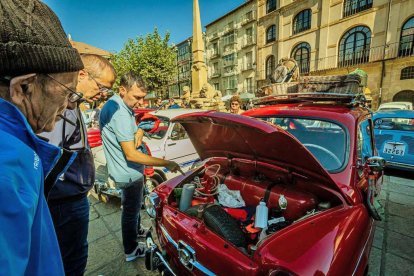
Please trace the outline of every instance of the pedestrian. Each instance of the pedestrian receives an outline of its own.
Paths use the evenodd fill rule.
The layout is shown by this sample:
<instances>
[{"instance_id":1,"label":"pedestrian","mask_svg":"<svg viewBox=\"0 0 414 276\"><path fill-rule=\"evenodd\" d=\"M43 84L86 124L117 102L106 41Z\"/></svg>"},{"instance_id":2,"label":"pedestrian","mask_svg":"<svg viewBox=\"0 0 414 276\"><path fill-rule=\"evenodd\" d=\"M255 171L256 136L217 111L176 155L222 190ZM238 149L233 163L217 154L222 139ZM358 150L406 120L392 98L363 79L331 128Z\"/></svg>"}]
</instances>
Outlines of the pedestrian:
<instances>
[{"instance_id":1,"label":"pedestrian","mask_svg":"<svg viewBox=\"0 0 414 276\"><path fill-rule=\"evenodd\" d=\"M157 109L157 108L161 108L162 106L162 100L159 96L156 100L154 107Z\"/></svg>"},{"instance_id":2,"label":"pedestrian","mask_svg":"<svg viewBox=\"0 0 414 276\"><path fill-rule=\"evenodd\" d=\"M87 128L77 105L73 110L66 109L64 116L76 124L72 125L66 121L59 121L53 131L39 134L44 138L48 139L50 143L63 149L77 153L75 160L64 174L58 180L49 193L48 203L57 235L66 275L83 275L86 267L88 254L88 244L87 240L89 219L89 205L87 193L93 186L95 178L95 170L93 157L87 139ZM77 87L77 91L83 91L85 99L89 99L94 101L99 100L101 95L111 88L116 78L115 70L108 60L100 56L88 54L81 56L85 68L79 71Z\"/></svg>"},{"instance_id":3,"label":"pedestrian","mask_svg":"<svg viewBox=\"0 0 414 276\"><path fill-rule=\"evenodd\" d=\"M234 95L230 100L230 113L235 114L239 114L239 115L245 111L241 108L241 106L242 102L240 97L238 95Z\"/></svg>"},{"instance_id":4,"label":"pedestrian","mask_svg":"<svg viewBox=\"0 0 414 276\"><path fill-rule=\"evenodd\" d=\"M169 100L168 109L176 109L181 108L176 102L175 104L175 100L174 98L170 98Z\"/></svg>"},{"instance_id":5,"label":"pedestrian","mask_svg":"<svg viewBox=\"0 0 414 276\"><path fill-rule=\"evenodd\" d=\"M39 138L36 134L53 129L69 102L74 103L81 99L82 95L75 92L78 72L83 66L79 54L70 44L58 18L48 6L38 0L0 0L0 157L0 223L1 227L0 244L0 275L64 275L63 265L55 232L44 194L44 179L60 174L59 168L64 168L67 160L71 160L70 154L61 156L61 150ZM66 161L62 157L69 157Z\"/></svg>"},{"instance_id":6,"label":"pedestrian","mask_svg":"<svg viewBox=\"0 0 414 276\"><path fill-rule=\"evenodd\" d=\"M107 163L109 178L115 182L115 187L121 189L122 215L121 221L123 245L126 261L132 261L139 257L143 257L145 253L145 244L137 242L139 219L139 213L142 202L144 179L144 165L153 166L162 166L173 172L180 170L178 164L174 162L153 157L145 154L136 149L136 141L137 128L133 108L142 103L147 91L145 84L141 76L134 73L128 73L120 78L119 94L110 98L104 106L101 111L99 124L101 132L105 155Z\"/></svg>"}]
</instances>

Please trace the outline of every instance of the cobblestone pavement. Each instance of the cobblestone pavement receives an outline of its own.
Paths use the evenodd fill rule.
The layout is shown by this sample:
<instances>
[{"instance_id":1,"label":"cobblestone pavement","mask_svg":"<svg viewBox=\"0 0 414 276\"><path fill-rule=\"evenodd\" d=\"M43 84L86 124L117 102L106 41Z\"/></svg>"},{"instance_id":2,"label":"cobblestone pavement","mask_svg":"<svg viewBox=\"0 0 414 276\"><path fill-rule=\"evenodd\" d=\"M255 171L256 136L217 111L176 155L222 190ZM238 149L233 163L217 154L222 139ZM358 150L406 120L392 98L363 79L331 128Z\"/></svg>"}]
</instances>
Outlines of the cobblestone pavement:
<instances>
[{"instance_id":1,"label":"cobblestone pavement","mask_svg":"<svg viewBox=\"0 0 414 276\"><path fill-rule=\"evenodd\" d=\"M381 202L385 208L384 221L377 223L374 244L371 251L369 276L379 275L383 276L396 275L400 276L407 275L414 275L414 175L395 171L391 171L386 174L381 197ZM120 214L121 216L120 200L115 198L108 203L103 203L90 196L91 209L90 213L89 238L89 256L86 275L157 275L146 270L143 258L129 263L124 261L122 246ZM143 222L144 226L150 227L150 222L145 212L140 211L144 218Z\"/></svg>"}]
</instances>

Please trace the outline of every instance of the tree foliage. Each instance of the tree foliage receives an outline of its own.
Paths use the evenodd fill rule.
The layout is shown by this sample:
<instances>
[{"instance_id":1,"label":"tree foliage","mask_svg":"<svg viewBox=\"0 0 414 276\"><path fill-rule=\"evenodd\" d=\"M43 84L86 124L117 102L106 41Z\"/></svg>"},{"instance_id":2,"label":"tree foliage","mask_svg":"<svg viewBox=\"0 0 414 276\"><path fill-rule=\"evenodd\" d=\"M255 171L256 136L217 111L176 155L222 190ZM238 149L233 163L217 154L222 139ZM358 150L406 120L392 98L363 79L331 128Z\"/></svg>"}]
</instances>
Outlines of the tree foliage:
<instances>
[{"instance_id":1,"label":"tree foliage","mask_svg":"<svg viewBox=\"0 0 414 276\"><path fill-rule=\"evenodd\" d=\"M169 46L170 34L166 33L164 37L160 35L156 27L153 32L145 36L139 36L135 39L129 39L125 44L122 50L111 58L118 75L117 84L119 84L119 77L123 74L132 71L141 75L145 80L149 90L153 90L159 93L167 88L167 86L176 73L176 54L172 45Z\"/></svg>"}]
</instances>

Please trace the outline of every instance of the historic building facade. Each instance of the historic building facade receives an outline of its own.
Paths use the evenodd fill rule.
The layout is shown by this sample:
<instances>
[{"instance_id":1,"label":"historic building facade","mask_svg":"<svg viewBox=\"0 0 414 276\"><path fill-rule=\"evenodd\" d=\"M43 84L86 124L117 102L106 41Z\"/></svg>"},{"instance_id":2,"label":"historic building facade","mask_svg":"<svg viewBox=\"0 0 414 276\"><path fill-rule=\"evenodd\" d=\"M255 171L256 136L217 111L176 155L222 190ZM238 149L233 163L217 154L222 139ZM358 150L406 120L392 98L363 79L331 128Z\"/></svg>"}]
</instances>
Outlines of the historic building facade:
<instances>
[{"instance_id":1,"label":"historic building facade","mask_svg":"<svg viewBox=\"0 0 414 276\"><path fill-rule=\"evenodd\" d=\"M284 57L294 57L298 63L301 74L322 75L346 74L359 67L368 73L368 87L371 91L374 107L381 102L408 100L414 101L414 0L315 0L257 0L257 82L259 87L270 83L269 76L276 66L279 60Z\"/></svg>"},{"instance_id":2,"label":"historic building facade","mask_svg":"<svg viewBox=\"0 0 414 276\"><path fill-rule=\"evenodd\" d=\"M192 58L192 54L191 45L192 41L191 37L181 42L176 45L176 62L177 68L176 66L177 71L176 76L169 86L168 89L168 94L170 98L177 98L182 95L184 86L188 86L191 91L191 76Z\"/></svg>"},{"instance_id":3,"label":"historic building facade","mask_svg":"<svg viewBox=\"0 0 414 276\"><path fill-rule=\"evenodd\" d=\"M222 92L223 96L228 95L247 93L254 93L256 89L256 41L257 27L256 12L257 8L256 1L246 1L246 2L218 19L206 25L206 49L209 83Z\"/></svg>"}]
</instances>

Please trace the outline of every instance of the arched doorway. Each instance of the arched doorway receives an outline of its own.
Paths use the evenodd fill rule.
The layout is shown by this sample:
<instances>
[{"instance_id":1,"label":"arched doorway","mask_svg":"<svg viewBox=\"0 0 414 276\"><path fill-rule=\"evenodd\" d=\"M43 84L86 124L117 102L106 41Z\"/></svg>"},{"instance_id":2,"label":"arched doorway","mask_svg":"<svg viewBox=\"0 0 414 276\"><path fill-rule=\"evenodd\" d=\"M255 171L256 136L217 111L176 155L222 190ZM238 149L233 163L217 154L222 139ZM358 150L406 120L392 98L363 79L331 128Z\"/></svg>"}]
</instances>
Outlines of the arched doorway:
<instances>
[{"instance_id":1,"label":"arched doorway","mask_svg":"<svg viewBox=\"0 0 414 276\"><path fill-rule=\"evenodd\" d=\"M414 104L414 91L412 90L403 90L394 95L393 99L394 103L396 101L401 101L410 102Z\"/></svg>"}]
</instances>

